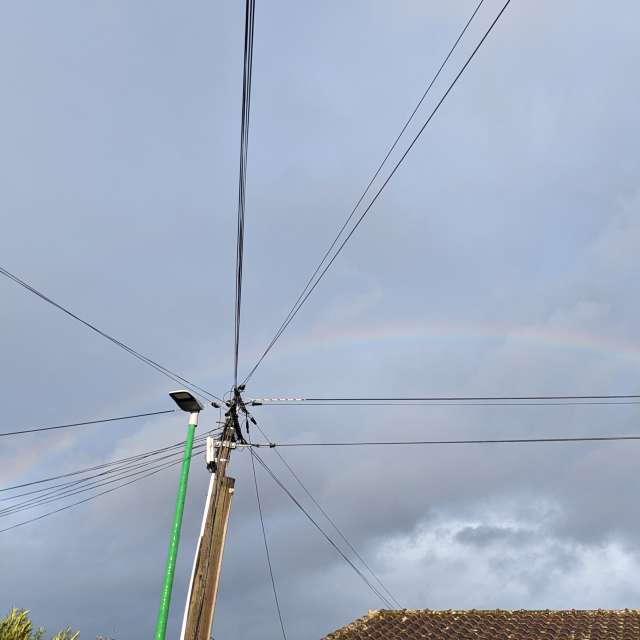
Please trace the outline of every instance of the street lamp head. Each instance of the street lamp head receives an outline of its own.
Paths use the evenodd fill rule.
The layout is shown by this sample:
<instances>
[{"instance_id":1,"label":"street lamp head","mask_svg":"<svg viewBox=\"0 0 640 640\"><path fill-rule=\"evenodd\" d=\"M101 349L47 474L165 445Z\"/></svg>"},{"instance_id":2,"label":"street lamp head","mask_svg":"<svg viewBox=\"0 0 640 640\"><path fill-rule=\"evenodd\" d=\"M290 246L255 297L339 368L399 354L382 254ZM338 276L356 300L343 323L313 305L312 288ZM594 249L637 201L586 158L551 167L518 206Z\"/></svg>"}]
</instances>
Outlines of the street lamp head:
<instances>
[{"instance_id":1,"label":"street lamp head","mask_svg":"<svg viewBox=\"0 0 640 640\"><path fill-rule=\"evenodd\" d=\"M169 393L170 397L174 400L180 409L189 413L198 413L204 408L193 394L186 390L177 390Z\"/></svg>"}]
</instances>

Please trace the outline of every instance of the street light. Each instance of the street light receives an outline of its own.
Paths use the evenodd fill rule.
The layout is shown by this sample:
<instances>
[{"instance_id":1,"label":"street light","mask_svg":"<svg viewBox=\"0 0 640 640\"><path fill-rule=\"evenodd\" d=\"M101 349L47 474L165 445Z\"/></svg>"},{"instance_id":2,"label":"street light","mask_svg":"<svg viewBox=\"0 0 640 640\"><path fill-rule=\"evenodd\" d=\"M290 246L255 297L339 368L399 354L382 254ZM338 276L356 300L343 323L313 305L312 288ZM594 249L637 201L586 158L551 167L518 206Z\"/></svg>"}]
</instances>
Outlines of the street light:
<instances>
[{"instance_id":1,"label":"street light","mask_svg":"<svg viewBox=\"0 0 640 640\"><path fill-rule=\"evenodd\" d=\"M189 391L183 390L169 392L170 397L174 400L180 409L186 412L198 414L203 408L200 402ZM197 415L196 417L196 423L197 421Z\"/></svg>"},{"instance_id":2,"label":"street light","mask_svg":"<svg viewBox=\"0 0 640 640\"><path fill-rule=\"evenodd\" d=\"M156 626L155 640L165 640L167 623L170 605L179 541L187 487L195 430L197 426L199 413L203 408L199 401L188 390L178 390L169 393L170 397L174 400L180 409L190 414L177 497L175 513L171 533L164 580Z\"/></svg>"}]
</instances>

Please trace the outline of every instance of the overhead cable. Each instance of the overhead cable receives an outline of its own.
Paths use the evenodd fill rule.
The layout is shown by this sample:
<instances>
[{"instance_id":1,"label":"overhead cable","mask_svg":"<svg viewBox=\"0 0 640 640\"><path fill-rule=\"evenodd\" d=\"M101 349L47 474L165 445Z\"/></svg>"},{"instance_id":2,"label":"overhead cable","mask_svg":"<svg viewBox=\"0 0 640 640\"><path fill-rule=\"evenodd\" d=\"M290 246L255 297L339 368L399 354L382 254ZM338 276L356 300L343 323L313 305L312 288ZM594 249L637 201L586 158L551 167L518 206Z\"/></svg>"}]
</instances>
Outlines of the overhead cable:
<instances>
[{"instance_id":1,"label":"overhead cable","mask_svg":"<svg viewBox=\"0 0 640 640\"><path fill-rule=\"evenodd\" d=\"M245 17L244 61L240 148L239 186L238 191L236 271L235 307L234 374L234 383L237 387L238 379L238 362L242 288L245 208L247 165L249 133L251 93L255 9L255 0L246 0Z\"/></svg>"},{"instance_id":2,"label":"overhead cable","mask_svg":"<svg viewBox=\"0 0 640 640\"><path fill-rule=\"evenodd\" d=\"M4 492L50 482L61 479L75 476L129 462L136 461L151 457L157 454L174 449L184 447L184 440L171 445L133 455L128 457L118 459L81 469L31 481L0 488L0 492ZM206 438L206 435L195 437L193 442Z\"/></svg>"},{"instance_id":3,"label":"overhead cable","mask_svg":"<svg viewBox=\"0 0 640 640\"><path fill-rule=\"evenodd\" d=\"M121 348L134 357L150 366L163 375L171 379L175 382L189 387L195 395L202 397L209 397L217 400L221 400L215 395L144 355L100 329L92 323L83 319L68 309L55 301L36 289L28 283L1 266L0 273L32 293L104 338Z\"/></svg>"},{"instance_id":4,"label":"overhead cable","mask_svg":"<svg viewBox=\"0 0 640 640\"><path fill-rule=\"evenodd\" d=\"M376 404L386 402L400 402L404 403L425 402L455 402L516 401L553 401L607 400L640 399L640 394L628 394L604 395L534 395L512 396L424 396L402 397L283 397L253 398L247 401L259 404L302 403L312 402L317 403L329 403L359 402Z\"/></svg>"},{"instance_id":5,"label":"overhead cable","mask_svg":"<svg viewBox=\"0 0 640 640\"><path fill-rule=\"evenodd\" d=\"M594 442L617 441L640 441L640 435L628 436L559 437L539 438L503 439L476 439L454 440L430 440L408 441L356 441L334 442L294 442L259 444L253 443L254 447L310 447L371 446L395 446L424 445L461 445L484 444L565 443Z\"/></svg>"},{"instance_id":6,"label":"overhead cable","mask_svg":"<svg viewBox=\"0 0 640 640\"><path fill-rule=\"evenodd\" d=\"M59 508L33 518L23 521L2 529L0 529L0 534L17 528L40 520L50 516L91 501L101 496L108 494L157 474L171 467L183 462L179 460L167 464L163 467L150 472L140 477L129 480L117 486Z\"/></svg>"},{"instance_id":7,"label":"overhead cable","mask_svg":"<svg viewBox=\"0 0 640 640\"><path fill-rule=\"evenodd\" d=\"M55 484L48 484L49 481L45 481L36 489L32 489L19 493L14 493L4 497L0 498L0 502L4 502L13 501L21 497L30 496L35 496L42 497L49 495L57 490L65 490L85 483L95 479L113 475L134 468L139 468L141 464L152 464L157 461L168 458L169 456L182 455L184 443L180 443L172 448L173 452L165 456L161 456L162 451L148 455L144 457L120 464L110 465L104 470L72 480L68 480L64 482ZM194 438L194 444L205 440L207 435Z\"/></svg>"},{"instance_id":8,"label":"overhead cable","mask_svg":"<svg viewBox=\"0 0 640 640\"><path fill-rule=\"evenodd\" d=\"M363 199L380 171L381 166L376 173L333 243L281 325L263 353L244 379L243 384L247 383L266 356L289 325L343 249L377 200L402 163L435 115L445 100L507 8L512 0L508 0L502 8L451 83L409 145L384 181L347 235L335 251L330 260L326 262L329 254L332 250ZM476 8L436 75L425 95L430 88L456 47L482 3L482 1ZM413 113L402 131L400 137L413 117ZM389 151L389 155L397 143L397 139ZM416 108L416 112L424 98L424 96ZM387 155L382 164L386 163Z\"/></svg>"},{"instance_id":9,"label":"overhead cable","mask_svg":"<svg viewBox=\"0 0 640 640\"><path fill-rule=\"evenodd\" d=\"M295 311L297 305L308 290L319 271L323 266L362 202L371 188L384 166L427 96L453 53L485 0L480 0L455 41L443 61L393 142L348 216L303 289L270 343L267 350L275 343L283 331L288 320ZM245 384L253 372L252 370L245 380Z\"/></svg>"},{"instance_id":10,"label":"overhead cable","mask_svg":"<svg viewBox=\"0 0 640 640\"><path fill-rule=\"evenodd\" d=\"M150 461L137 464L128 468L105 472L104 477L99 480L92 482L87 479L76 481L69 486L54 489L19 503L13 504L0 510L0 517L6 517L18 512L39 507L45 504L57 501L104 486L112 484L126 478L138 476L150 470L163 467L167 464L167 460L174 459L178 456L183 457L183 452L177 452L155 458ZM194 454L204 450L205 445L201 444L193 447Z\"/></svg>"},{"instance_id":11,"label":"overhead cable","mask_svg":"<svg viewBox=\"0 0 640 640\"><path fill-rule=\"evenodd\" d=\"M324 530L302 505L254 450L250 448L251 455L258 461L276 483L285 493L327 541L354 571L375 595L384 603L387 608L392 609L393 605L368 579L363 573L351 560Z\"/></svg>"},{"instance_id":12,"label":"overhead cable","mask_svg":"<svg viewBox=\"0 0 640 640\"><path fill-rule=\"evenodd\" d=\"M334 519L328 513L313 495L299 476L280 452L276 448L275 452L283 464L316 507L331 525L351 551L358 559L389 597L398 609L402 609L403 607L382 581L338 526ZM262 429L259 424L255 425L266 440L270 441L270 439Z\"/></svg>"},{"instance_id":13,"label":"overhead cable","mask_svg":"<svg viewBox=\"0 0 640 640\"><path fill-rule=\"evenodd\" d=\"M255 467L254 456L251 456L251 461L256 497L258 512L268 567L276 609L282 633L284 640L287 638L282 616L271 560L264 522L260 496L256 471Z\"/></svg>"},{"instance_id":14,"label":"overhead cable","mask_svg":"<svg viewBox=\"0 0 640 640\"><path fill-rule=\"evenodd\" d=\"M428 406L432 407L437 406L483 406L487 407L500 406L509 406L513 407L522 406L532 407L533 406L581 406L624 405L635 405L640 404L640 401L570 401L548 402L543 401L539 402L465 402L463 401L455 402L386 402L382 401L376 402L306 402L258 402L263 406L294 407L317 406L398 406L405 407Z\"/></svg>"},{"instance_id":15,"label":"overhead cable","mask_svg":"<svg viewBox=\"0 0 640 640\"><path fill-rule=\"evenodd\" d=\"M51 426L41 427L37 427L21 430L9 432L4 432L0 433L0 437L6 436L10 436L61 429L92 425L105 423L160 415L176 412L173 410L166 410L129 415L120 417L96 419L88 421Z\"/></svg>"},{"instance_id":16,"label":"overhead cable","mask_svg":"<svg viewBox=\"0 0 640 640\"><path fill-rule=\"evenodd\" d=\"M171 456L180 455L183 453L182 445L170 448L171 453L162 452L154 453L144 457L125 462L121 464L111 465L104 469L88 475L84 475L79 478L72 476L76 479L66 480L61 483L51 484L47 481L40 484L38 488L18 493L13 493L0 499L3 502L13 501L19 498L27 496L35 496L42 497L54 493L58 490L65 490L93 480L116 474L130 469L137 468L145 464L152 464L159 460L165 459Z\"/></svg>"}]
</instances>

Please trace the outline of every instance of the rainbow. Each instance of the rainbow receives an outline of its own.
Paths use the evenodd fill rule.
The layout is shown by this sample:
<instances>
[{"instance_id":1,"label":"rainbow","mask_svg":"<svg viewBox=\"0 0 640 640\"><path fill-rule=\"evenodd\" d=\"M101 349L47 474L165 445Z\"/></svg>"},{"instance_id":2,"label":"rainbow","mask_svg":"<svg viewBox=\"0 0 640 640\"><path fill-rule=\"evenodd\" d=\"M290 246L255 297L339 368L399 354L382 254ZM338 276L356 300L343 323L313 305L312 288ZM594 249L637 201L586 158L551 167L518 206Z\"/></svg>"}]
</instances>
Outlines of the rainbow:
<instances>
[{"instance_id":1,"label":"rainbow","mask_svg":"<svg viewBox=\"0 0 640 640\"><path fill-rule=\"evenodd\" d=\"M503 343L530 345L539 348L558 350L569 350L601 357L623 359L640 364L640 347L611 337L573 331L532 327L496 326L482 326L450 323L449 324L415 323L390 324L340 330L330 329L315 329L305 335L290 341L280 353L301 354L319 349L333 348L350 345L405 341L409 343L419 341L429 344L440 345L452 342L486 341L491 340Z\"/></svg>"}]
</instances>

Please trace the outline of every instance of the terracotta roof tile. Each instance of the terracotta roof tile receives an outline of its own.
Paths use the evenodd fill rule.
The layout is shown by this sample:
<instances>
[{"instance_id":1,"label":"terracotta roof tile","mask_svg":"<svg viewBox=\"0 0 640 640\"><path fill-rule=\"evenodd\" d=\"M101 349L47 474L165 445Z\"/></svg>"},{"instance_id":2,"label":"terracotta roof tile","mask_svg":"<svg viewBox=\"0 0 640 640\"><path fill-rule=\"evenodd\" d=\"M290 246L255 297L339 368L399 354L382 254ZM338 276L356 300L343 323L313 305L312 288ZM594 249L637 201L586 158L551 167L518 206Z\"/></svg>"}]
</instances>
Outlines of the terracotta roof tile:
<instances>
[{"instance_id":1,"label":"terracotta roof tile","mask_svg":"<svg viewBox=\"0 0 640 640\"><path fill-rule=\"evenodd\" d=\"M373 611L349 625L328 635L324 640L633 640L640 640L640 610L571 610L563 611L543 610L539 611L529 610L512 611L498 610L483 611L479 610L459 611L403 610L395 611Z\"/></svg>"}]
</instances>

